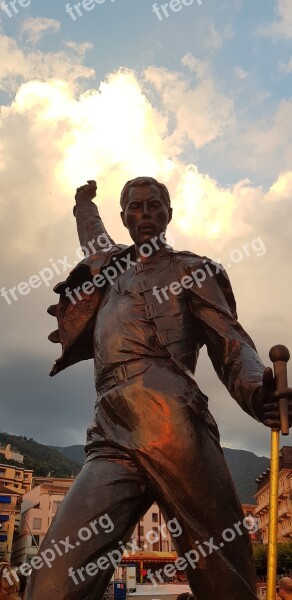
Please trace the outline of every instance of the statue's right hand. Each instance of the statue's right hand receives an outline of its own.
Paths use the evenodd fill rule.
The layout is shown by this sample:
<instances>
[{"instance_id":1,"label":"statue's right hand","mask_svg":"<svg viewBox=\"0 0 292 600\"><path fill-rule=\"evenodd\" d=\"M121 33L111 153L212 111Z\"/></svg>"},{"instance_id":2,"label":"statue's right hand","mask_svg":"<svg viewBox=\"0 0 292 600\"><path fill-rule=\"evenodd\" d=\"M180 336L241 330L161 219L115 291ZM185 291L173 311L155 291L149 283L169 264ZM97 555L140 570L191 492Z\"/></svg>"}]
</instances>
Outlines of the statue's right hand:
<instances>
[{"instance_id":1,"label":"statue's right hand","mask_svg":"<svg viewBox=\"0 0 292 600\"><path fill-rule=\"evenodd\" d=\"M86 200L91 200L96 197L97 185L95 180L88 180L87 184L81 186L76 189L75 200L76 202Z\"/></svg>"}]
</instances>

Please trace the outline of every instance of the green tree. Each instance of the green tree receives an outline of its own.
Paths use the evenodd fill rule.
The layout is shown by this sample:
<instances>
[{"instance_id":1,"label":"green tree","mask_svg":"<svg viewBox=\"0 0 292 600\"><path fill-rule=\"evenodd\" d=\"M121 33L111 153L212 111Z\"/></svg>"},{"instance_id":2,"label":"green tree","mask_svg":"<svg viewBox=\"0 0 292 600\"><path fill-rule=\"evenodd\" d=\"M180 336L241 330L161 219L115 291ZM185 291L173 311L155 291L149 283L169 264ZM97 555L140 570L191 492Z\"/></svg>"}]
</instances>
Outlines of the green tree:
<instances>
[{"instance_id":1,"label":"green tree","mask_svg":"<svg viewBox=\"0 0 292 600\"><path fill-rule=\"evenodd\" d=\"M253 547L253 553L254 559L257 575L265 575L267 571L267 547L261 544L255 544Z\"/></svg>"},{"instance_id":2,"label":"green tree","mask_svg":"<svg viewBox=\"0 0 292 600\"><path fill-rule=\"evenodd\" d=\"M289 574L292 570L292 541L287 542L279 544L278 547L278 573L283 574Z\"/></svg>"},{"instance_id":3,"label":"green tree","mask_svg":"<svg viewBox=\"0 0 292 600\"><path fill-rule=\"evenodd\" d=\"M285 574L289 575L292 571L292 541L287 542L278 544L277 553L277 572L279 576ZM266 575L267 571L267 547L261 544L257 544L253 546L253 552L257 575Z\"/></svg>"}]
</instances>

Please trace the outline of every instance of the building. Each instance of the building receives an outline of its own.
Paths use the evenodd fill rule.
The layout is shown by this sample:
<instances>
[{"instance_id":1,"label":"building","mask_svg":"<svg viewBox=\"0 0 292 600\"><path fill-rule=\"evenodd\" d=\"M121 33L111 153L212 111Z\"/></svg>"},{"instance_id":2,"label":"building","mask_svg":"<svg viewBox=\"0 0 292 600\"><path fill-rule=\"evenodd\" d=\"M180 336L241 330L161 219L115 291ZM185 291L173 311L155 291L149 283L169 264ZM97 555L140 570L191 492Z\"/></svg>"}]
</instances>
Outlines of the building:
<instances>
[{"instance_id":1,"label":"building","mask_svg":"<svg viewBox=\"0 0 292 600\"><path fill-rule=\"evenodd\" d=\"M132 535L132 540L135 540L140 549L146 551L170 552L175 550L169 530L170 528L175 534L175 529L177 529L179 525L174 522L169 522L169 527L168 529L160 509L155 502L151 507L139 521Z\"/></svg>"},{"instance_id":2,"label":"building","mask_svg":"<svg viewBox=\"0 0 292 600\"><path fill-rule=\"evenodd\" d=\"M24 457L20 452L11 450L11 445L9 444L5 447L0 446L0 454L4 455L5 459L8 460L12 460L16 462L23 463L24 461Z\"/></svg>"},{"instance_id":3,"label":"building","mask_svg":"<svg viewBox=\"0 0 292 600\"><path fill-rule=\"evenodd\" d=\"M21 499L25 493L31 489L32 483L32 471L21 467L4 464L0 464L0 485L1 489L0 514L0 551L1 559L10 562L12 549L13 538L14 534L19 528Z\"/></svg>"},{"instance_id":4,"label":"building","mask_svg":"<svg viewBox=\"0 0 292 600\"><path fill-rule=\"evenodd\" d=\"M33 489L26 494L23 498L21 513L22 513L19 533L14 541L12 559L14 565L23 562L29 562L37 553L40 545L60 505L72 483L73 479L62 479L47 477L34 477L33 482ZM172 519L166 524L160 509L155 502L139 521L131 537L141 551L145 553L160 553L159 560L162 554L173 553L175 549L171 535L178 537L181 532L179 523L176 519ZM245 516L258 520L255 515L256 505L244 504L243 509ZM250 535L253 542L261 542L261 535L258 531Z\"/></svg>"},{"instance_id":5,"label":"building","mask_svg":"<svg viewBox=\"0 0 292 600\"><path fill-rule=\"evenodd\" d=\"M30 490L32 486L33 471L23 467L5 464L0 464L0 483L5 486L8 486L10 490L14 490L21 496Z\"/></svg>"},{"instance_id":6,"label":"building","mask_svg":"<svg viewBox=\"0 0 292 600\"><path fill-rule=\"evenodd\" d=\"M4 485L0 483L0 562L10 562L11 558L11 552L13 539L15 528L15 523L19 513L18 500L19 496L18 493L11 491Z\"/></svg>"},{"instance_id":7,"label":"building","mask_svg":"<svg viewBox=\"0 0 292 600\"><path fill-rule=\"evenodd\" d=\"M252 543L255 544L262 543L262 533L260 527L260 520L256 513L257 506L258 505L254 504L243 503L242 506L243 512L246 518L247 517L248 517L254 521L255 525L255 529L257 529L257 531L250 533L250 538Z\"/></svg>"},{"instance_id":8,"label":"building","mask_svg":"<svg viewBox=\"0 0 292 600\"><path fill-rule=\"evenodd\" d=\"M280 459L279 472L278 503L278 543L284 543L292 540L292 447L284 446L280 451L279 455ZM257 503L256 514L259 519L263 542L264 544L268 543L269 507L269 497L270 469L266 469L256 481L258 489L255 496Z\"/></svg>"},{"instance_id":9,"label":"building","mask_svg":"<svg viewBox=\"0 0 292 600\"><path fill-rule=\"evenodd\" d=\"M73 482L73 478L34 477L33 482L33 488L24 495L22 500L20 525L18 534L14 539L12 555L12 562L15 566L21 563L30 563L33 557L38 553L38 549L58 509L66 494Z\"/></svg>"},{"instance_id":10,"label":"building","mask_svg":"<svg viewBox=\"0 0 292 600\"><path fill-rule=\"evenodd\" d=\"M137 545L142 550L149 552L153 551L157 552L171 552L175 551L174 545L171 536L171 532L176 536L180 536L180 529L179 522L174 519L169 521L167 527L160 509L155 502L151 507L139 521L132 535L132 540L136 540ZM257 531L250 534L252 543L261 543L262 539L262 534L260 528L260 521L256 513L257 508L256 504L242 504L242 507L244 515L255 521Z\"/></svg>"}]
</instances>

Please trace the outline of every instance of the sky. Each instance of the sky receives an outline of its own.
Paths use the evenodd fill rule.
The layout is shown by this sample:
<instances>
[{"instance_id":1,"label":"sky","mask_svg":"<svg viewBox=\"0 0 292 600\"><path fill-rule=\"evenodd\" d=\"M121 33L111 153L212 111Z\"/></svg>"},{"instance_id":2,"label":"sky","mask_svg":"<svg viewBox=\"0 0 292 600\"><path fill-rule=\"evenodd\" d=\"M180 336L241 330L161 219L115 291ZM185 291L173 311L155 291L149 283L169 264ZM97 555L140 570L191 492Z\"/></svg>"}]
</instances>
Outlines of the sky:
<instances>
[{"instance_id":1,"label":"sky","mask_svg":"<svg viewBox=\"0 0 292 600\"><path fill-rule=\"evenodd\" d=\"M189 250L225 264L235 294L240 322L250 334L264 363L269 366L269 349L278 342L292 348L291 298L292 176L292 83L292 4L290 0L175 0L153 3L149 0L83 0L79 3L56 0L0 0L0 201L1 287L0 306L2 326L0 368L1 394L1 430L33 438L41 443L62 446L85 443L86 430L94 415L93 361L82 362L53 378L48 377L52 363L60 354L60 346L51 344L46 338L56 325L45 309L57 299L52 287L67 276L70 268L81 257L72 209L76 187L93 178L98 182L97 202L107 230L118 243L130 243L130 239L120 220L119 195L126 180L141 175L151 175L168 185L175 214L170 229L175 250ZM244 413L220 383L203 348L197 371L197 382L210 399L210 408L220 428L222 445L269 455L270 431ZM44 281L39 286L22 283L41 273ZM291 436L281 439L281 445L291 445ZM16 287L15 300L8 289ZM287 367L292 382L292 366Z\"/></svg>"}]
</instances>

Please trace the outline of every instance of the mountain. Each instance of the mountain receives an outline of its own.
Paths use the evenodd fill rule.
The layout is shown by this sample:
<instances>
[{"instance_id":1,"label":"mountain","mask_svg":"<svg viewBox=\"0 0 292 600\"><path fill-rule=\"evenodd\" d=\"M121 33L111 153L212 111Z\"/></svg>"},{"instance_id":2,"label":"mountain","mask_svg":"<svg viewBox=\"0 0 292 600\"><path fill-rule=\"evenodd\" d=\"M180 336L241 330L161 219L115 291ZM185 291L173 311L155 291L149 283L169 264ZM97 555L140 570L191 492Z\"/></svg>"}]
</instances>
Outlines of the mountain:
<instances>
[{"instance_id":1,"label":"mountain","mask_svg":"<svg viewBox=\"0 0 292 600\"><path fill-rule=\"evenodd\" d=\"M72 459L56 449L46 446L34 441L32 438L28 439L24 436L17 436L9 434L5 432L0 432L0 443L2 447L10 444L12 448L20 452L24 457L24 464L16 463L12 460L6 460L4 456L0 454L0 463L5 464L18 464L22 467L33 470L35 476L47 476L49 472L53 477L67 477L76 476L80 470L80 461L76 461Z\"/></svg>"},{"instance_id":2,"label":"mountain","mask_svg":"<svg viewBox=\"0 0 292 600\"><path fill-rule=\"evenodd\" d=\"M269 465L269 459L266 457L259 457L250 451L230 449L231 448L223 448L224 455L238 494L241 502L244 503L255 503L254 495L257 488L255 480ZM71 446L62 448L61 446L58 450L64 454L64 455L82 465L85 458L84 447L80 445Z\"/></svg>"},{"instance_id":3,"label":"mountain","mask_svg":"<svg viewBox=\"0 0 292 600\"><path fill-rule=\"evenodd\" d=\"M86 457L83 445L72 445L74 446L62 447L57 447L56 449L63 454L68 458L78 463L79 465L83 465L84 462Z\"/></svg>"},{"instance_id":4,"label":"mountain","mask_svg":"<svg viewBox=\"0 0 292 600\"><path fill-rule=\"evenodd\" d=\"M250 451L242 450L238 450L227 448L223 448L224 455L236 489L240 499L241 503L255 503L254 495L257 489L255 479L269 466L270 462L267 457L259 457Z\"/></svg>"}]
</instances>

